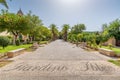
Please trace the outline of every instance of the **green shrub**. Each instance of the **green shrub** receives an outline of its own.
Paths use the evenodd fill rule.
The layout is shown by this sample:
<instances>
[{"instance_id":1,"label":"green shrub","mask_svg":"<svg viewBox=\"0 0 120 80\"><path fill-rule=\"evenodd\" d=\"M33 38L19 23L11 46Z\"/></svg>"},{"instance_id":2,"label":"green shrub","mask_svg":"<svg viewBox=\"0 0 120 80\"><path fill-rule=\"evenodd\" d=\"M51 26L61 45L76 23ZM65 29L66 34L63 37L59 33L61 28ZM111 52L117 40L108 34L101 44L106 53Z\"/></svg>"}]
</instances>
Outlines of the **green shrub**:
<instances>
[{"instance_id":1,"label":"green shrub","mask_svg":"<svg viewBox=\"0 0 120 80\"><path fill-rule=\"evenodd\" d=\"M17 47L18 46L20 45L20 40L18 38L15 42Z\"/></svg>"},{"instance_id":2,"label":"green shrub","mask_svg":"<svg viewBox=\"0 0 120 80\"><path fill-rule=\"evenodd\" d=\"M93 43L93 47L96 51L98 49L98 45L95 43Z\"/></svg>"},{"instance_id":3,"label":"green shrub","mask_svg":"<svg viewBox=\"0 0 120 80\"><path fill-rule=\"evenodd\" d=\"M109 49L112 49L113 47L113 45L112 44L108 44Z\"/></svg>"},{"instance_id":4,"label":"green shrub","mask_svg":"<svg viewBox=\"0 0 120 80\"><path fill-rule=\"evenodd\" d=\"M0 36L0 46L4 47L3 48L3 49L8 46L10 41L8 37Z\"/></svg>"},{"instance_id":5,"label":"green shrub","mask_svg":"<svg viewBox=\"0 0 120 80\"><path fill-rule=\"evenodd\" d=\"M49 42L47 41L38 41L38 44L47 44Z\"/></svg>"},{"instance_id":6,"label":"green shrub","mask_svg":"<svg viewBox=\"0 0 120 80\"><path fill-rule=\"evenodd\" d=\"M11 36L7 36L7 37L9 40L9 45L12 45L13 43L13 37Z\"/></svg>"},{"instance_id":7,"label":"green shrub","mask_svg":"<svg viewBox=\"0 0 120 80\"><path fill-rule=\"evenodd\" d=\"M87 44L90 48L92 45L93 44L89 41L88 40Z\"/></svg>"},{"instance_id":8,"label":"green shrub","mask_svg":"<svg viewBox=\"0 0 120 80\"><path fill-rule=\"evenodd\" d=\"M12 39L12 36L6 36L10 39Z\"/></svg>"}]
</instances>

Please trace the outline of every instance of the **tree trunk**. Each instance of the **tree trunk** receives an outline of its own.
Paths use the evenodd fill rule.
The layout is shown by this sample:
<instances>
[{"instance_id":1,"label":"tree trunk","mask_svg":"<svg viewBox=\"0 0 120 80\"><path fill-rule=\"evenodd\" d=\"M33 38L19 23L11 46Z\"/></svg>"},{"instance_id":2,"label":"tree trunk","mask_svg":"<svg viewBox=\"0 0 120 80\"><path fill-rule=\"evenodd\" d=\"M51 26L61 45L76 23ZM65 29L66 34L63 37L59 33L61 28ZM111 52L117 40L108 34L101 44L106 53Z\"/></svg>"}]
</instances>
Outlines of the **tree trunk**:
<instances>
[{"instance_id":1,"label":"tree trunk","mask_svg":"<svg viewBox=\"0 0 120 80\"><path fill-rule=\"evenodd\" d=\"M67 41L67 32L65 32L65 41Z\"/></svg>"},{"instance_id":2,"label":"tree trunk","mask_svg":"<svg viewBox=\"0 0 120 80\"><path fill-rule=\"evenodd\" d=\"M17 44L16 43L17 38L18 40L18 35L12 35L14 36L13 41L13 45Z\"/></svg>"},{"instance_id":3,"label":"tree trunk","mask_svg":"<svg viewBox=\"0 0 120 80\"><path fill-rule=\"evenodd\" d=\"M17 44L15 43L18 38L19 32L15 31L12 31L13 37L13 45Z\"/></svg>"}]
</instances>

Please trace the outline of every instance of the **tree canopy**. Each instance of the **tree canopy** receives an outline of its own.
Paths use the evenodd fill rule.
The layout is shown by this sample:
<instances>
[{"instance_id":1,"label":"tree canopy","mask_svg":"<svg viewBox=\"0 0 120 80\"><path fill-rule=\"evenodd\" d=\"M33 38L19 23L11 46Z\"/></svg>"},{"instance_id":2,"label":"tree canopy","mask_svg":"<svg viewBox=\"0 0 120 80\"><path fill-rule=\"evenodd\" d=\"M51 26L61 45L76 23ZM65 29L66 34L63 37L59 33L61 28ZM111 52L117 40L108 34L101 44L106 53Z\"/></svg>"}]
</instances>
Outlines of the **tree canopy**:
<instances>
[{"instance_id":1,"label":"tree canopy","mask_svg":"<svg viewBox=\"0 0 120 80\"><path fill-rule=\"evenodd\" d=\"M118 19L115 20L110 23L109 24L105 30L104 30L103 34L106 34L110 37L114 37L118 40L120 40L120 34L119 36L120 32L120 20Z\"/></svg>"},{"instance_id":2,"label":"tree canopy","mask_svg":"<svg viewBox=\"0 0 120 80\"><path fill-rule=\"evenodd\" d=\"M86 27L84 24L76 24L78 25L74 25L71 30L72 33L77 34L82 33L84 29L85 31Z\"/></svg>"},{"instance_id":3,"label":"tree canopy","mask_svg":"<svg viewBox=\"0 0 120 80\"><path fill-rule=\"evenodd\" d=\"M6 0L0 0L0 4L4 5L7 9L9 8L7 3ZM9 0L11 1L13 0Z\"/></svg>"}]
</instances>

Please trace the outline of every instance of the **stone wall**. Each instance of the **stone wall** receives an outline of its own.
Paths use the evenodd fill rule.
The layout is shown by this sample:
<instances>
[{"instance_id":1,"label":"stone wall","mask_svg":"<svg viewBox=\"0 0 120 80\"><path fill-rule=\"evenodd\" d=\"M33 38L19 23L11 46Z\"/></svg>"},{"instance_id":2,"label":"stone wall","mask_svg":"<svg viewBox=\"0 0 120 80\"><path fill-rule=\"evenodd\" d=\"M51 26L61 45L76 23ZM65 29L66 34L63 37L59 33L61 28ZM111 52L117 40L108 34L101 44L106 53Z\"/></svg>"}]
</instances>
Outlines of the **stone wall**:
<instances>
[{"instance_id":1,"label":"stone wall","mask_svg":"<svg viewBox=\"0 0 120 80\"><path fill-rule=\"evenodd\" d=\"M110 38L107 42L103 43L106 45L113 44L111 45L116 46L116 39L114 37Z\"/></svg>"}]
</instances>

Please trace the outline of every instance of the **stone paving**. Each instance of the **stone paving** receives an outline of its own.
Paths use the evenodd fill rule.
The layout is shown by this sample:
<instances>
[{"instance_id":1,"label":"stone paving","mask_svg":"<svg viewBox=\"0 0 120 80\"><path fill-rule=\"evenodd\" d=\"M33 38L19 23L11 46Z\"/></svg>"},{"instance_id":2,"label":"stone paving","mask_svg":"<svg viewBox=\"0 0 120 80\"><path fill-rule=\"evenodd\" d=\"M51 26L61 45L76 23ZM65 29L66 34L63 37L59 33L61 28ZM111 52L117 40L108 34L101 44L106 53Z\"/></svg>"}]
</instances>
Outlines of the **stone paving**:
<instances>
[{"instance_id":1,"label":"stone paving","mask_svg":"<svg viewBox=\"0 0 120 80\"><path fill-rule=\"evenodd\" d=\"M107 62L110 58L100 54L97 52L88 52L80 48L79 48L72 44L65 42L61 40L57 40L43 47L41 47L35 51L31 53L26 53L11 59L9 60L14 60L14 62L2 68L0 68L0 80L120 80L120 68L111 63Z\"/></svg>"}]
</instances>

